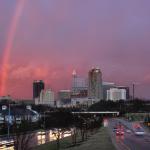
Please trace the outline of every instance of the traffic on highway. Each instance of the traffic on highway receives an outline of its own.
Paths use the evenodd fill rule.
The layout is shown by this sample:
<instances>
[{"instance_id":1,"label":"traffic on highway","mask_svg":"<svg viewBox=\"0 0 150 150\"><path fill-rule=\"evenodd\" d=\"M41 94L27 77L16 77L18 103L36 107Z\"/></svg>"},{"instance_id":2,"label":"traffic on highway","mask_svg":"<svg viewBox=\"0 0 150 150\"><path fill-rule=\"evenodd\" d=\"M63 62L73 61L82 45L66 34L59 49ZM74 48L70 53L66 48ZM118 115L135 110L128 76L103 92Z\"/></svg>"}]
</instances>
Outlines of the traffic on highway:
<instances>
[{"instance_id":1,"label":"traffic on highway","mask_svg":"<svg viewBox=\"0 0 150 150\"><path fill-rule=\"evenodd\" d=\"M115 146L117 150L150 150L150 133L143 128L140 123L136 122L137 123L130 122L126 120L122 119L117 119L113 118L115 119L110 119L108 125L109 132L113 143Z\"/></svg>"}]
</instances>

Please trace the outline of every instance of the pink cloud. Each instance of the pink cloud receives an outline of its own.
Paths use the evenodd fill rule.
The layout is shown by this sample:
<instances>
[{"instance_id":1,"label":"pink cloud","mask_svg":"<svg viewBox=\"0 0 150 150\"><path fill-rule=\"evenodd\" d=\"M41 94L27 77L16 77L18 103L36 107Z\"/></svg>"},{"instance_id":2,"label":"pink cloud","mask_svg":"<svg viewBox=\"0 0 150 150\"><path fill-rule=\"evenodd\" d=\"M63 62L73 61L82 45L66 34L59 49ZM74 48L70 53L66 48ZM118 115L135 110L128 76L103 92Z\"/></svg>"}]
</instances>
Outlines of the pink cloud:
<instances>
[{"instance_id":1,"label":"pink cloud","mask_svg":"<svg viewBox=\"0 0 150 150\"><path fill-rule=\"evenodd\" d=\"M16 93L16 96L23 97L32 97L32 81L35 79L41 79L45 80L46 84L53 88L56 91L60 89L69 88L71 83L71 75L73 68L77 69L79 74L86 76L89 69L93 66L99 66L103 72L103 80L114 81L121 84L131 83L132 81L143 82L145 86L142 86L140 95L150 97L149 92L145 92L147 88L146 84L149 83L149 77L148 72L150 64L149 58L150 54L150 46L149 42L150 36L150 2L146 1L142 2L139 0L128 0L124 1L116 0L115 2L111 0L104 1L96 0L93 1L89 0L76 0L72 1L68 0L62 1L46 1L36 0L36 4L34 1L28 1L25 8L19 24L13 45L10 62L15 65L11 67L9 77L8 86L8 91L15 89ZM12 1L10 5L6 0L1 0L4 5L0 5L0 22L2 23L0 27L1 34L0 35L0 50L5 40L4 36L7 29L8 20L10 19L11 13L15 5L15 1ZM14 83L18 87L14 88Z\"/></svg>"},{"instance_id":2,"label":"pink cloud","mask_svg":"<svg viewBox=\"0 0 150 150\"><path fill-rule=\"evenodd\" d=\"M43 78L47 77L48 73L48 68L45 68L41 66L41 67L39 66L27 65L25 66L13 67L10 72L10 78L15 79L24 79L33 77L36 78Z\"/></svg>"}]
</instances>

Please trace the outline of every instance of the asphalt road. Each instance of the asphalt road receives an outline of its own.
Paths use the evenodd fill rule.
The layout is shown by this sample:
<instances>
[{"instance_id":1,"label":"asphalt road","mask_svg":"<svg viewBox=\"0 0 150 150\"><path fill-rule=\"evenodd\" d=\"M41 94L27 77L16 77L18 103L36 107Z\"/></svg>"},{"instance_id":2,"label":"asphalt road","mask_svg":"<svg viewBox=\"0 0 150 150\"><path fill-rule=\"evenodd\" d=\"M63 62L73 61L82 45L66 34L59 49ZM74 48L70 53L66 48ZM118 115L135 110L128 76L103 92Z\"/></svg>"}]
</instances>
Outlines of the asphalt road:
<instances>
[{"instance_id":1,"label":"asphalt road","mask_svg":"<svg viewBox=\"0 0 150 150\"><path fill-rule=\"evenodd\" d=\"M133 124L125 120L121 119L110 119L108 124L108 128L112 139L112 141L115 146L117 150L150 150L150 133L149 133L145 131L145 135L141 136L138 136L134 134L134 131ZM119 123L120 121L121 123L124 127L125 134L122 136L116 136L116 134L117 133L113 132L113 128L115 127L117 123ZM127 133L127 129L131 130L131 133Z\"/></svg>"}]
</instances>

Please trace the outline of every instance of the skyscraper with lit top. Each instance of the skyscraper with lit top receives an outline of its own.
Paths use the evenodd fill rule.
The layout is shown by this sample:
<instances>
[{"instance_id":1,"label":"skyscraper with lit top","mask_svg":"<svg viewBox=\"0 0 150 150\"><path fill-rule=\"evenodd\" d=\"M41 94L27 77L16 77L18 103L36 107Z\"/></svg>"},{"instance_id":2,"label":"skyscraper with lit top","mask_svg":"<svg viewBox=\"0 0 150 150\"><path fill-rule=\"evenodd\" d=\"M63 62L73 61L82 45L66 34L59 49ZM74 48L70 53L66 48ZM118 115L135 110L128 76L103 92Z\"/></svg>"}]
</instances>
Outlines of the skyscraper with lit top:
<instances>
[{"instance_id":1,"label":"skyscraper with lit top","mask_svg":"<svg viewBox=\"0 0 150 150\"><path fill-rule=\"evenodd\" d=\"M103 99L103 95L102 84L102 73L100 69L98 68L93 68L89 71L88 76L88 96L89 98L93 98L99 100Z\"/></svg>"},{"instance_id":2,"label":"skyscraper with lit top","mask_svg":"<svg viewBox=\"0 0 150 150\"><path fill-rule=\"evenodd\" d=\"M72 96L75 97L87 97L87 88L88 90L87 83L87 79L83 77L77 75L76 71L74 70L73 69L72 78Z\"/></svg>"}]
</instances>

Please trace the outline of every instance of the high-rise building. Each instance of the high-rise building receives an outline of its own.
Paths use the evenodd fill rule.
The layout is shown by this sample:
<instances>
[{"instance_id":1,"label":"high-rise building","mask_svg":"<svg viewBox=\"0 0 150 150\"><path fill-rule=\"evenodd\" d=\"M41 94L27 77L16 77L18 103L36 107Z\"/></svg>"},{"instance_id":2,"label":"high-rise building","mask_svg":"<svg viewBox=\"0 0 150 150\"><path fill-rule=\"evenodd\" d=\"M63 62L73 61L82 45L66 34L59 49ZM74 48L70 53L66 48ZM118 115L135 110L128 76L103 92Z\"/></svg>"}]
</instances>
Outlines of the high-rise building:
<instances>
[{"instance_id":1,"label":"high-rise building","mask_svg":"<svg viewBox=\"0 0 150 150\"><path fill-rule=\"evenodd\" d=\"M76 90L77 84L77 75L76 70L73 70L72 77L72 92L75 94L77 91L76 92L77 88Z\"/></svg>"},{"instance_id":2,"label":"high-rise building","mask_svg":"<svg viewBox=\"0 0 150 150\"><path fill-rule=\"evenodd\" d=\"M103 95L102 84L102 73L100 69L98 68L93 68L89 71L88 76L88 82L89 80L88 89L88 97L91 98L99 99L99 100L103 99Z\"/></svg>"},{"instance_id":3,"label":"high-rise building","mask_svg":"<svg viewBox=\"0 0 150 150\"><path fill-rule=\"evenodd\" d=\"M75 70L74 69L72 76L72 89L71 93L72 91L71 97L87 97L88 86L87 79L82 77L78 76Z\"/></svg>"},{"instance_id":4,"label":"high-rise building","mask_svg":"<svg viewBox=\"0 0 150 150\"><path fill-rule=\"evenodd\" d=\"M40 96L40 94L43 89L44 91L45 86L44 82L41 80L35 80L33 83L33 99L41 97Z\"/></svg>"}]
</instances>

